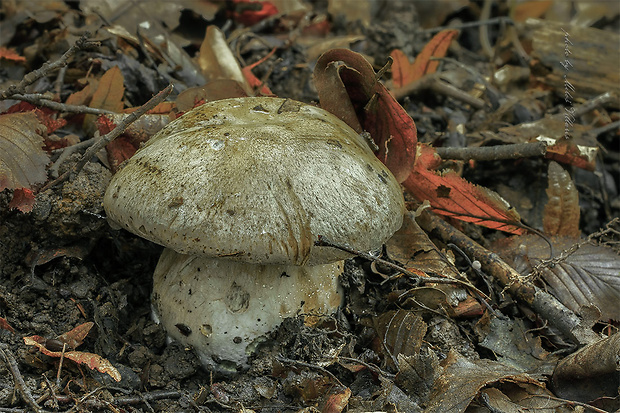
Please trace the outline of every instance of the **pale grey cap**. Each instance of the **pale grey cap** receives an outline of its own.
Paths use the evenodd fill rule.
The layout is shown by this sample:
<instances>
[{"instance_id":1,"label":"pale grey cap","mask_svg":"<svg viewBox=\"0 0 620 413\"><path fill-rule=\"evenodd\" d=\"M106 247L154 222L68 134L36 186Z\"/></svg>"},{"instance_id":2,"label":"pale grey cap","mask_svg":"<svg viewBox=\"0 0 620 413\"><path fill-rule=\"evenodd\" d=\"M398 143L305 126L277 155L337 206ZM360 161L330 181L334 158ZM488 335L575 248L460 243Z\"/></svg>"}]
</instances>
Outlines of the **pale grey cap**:
<instances>
[{"instance_id":1,"label":"pale grey cap","mask_svg":"<svg viewBox=\"0 0 620 413\"><path fill-rule=\"evenodd\" d=\"M347 254L332 248L314 246L318 236L365 251L377 249L401 226L404 206L401 188L390 172L374 155L364 140L343 122L328 112L308 104L277 98L256 97L228 99L207 103L188 112L162 129L141 148L112 179L104 198L104 206L109 219L136 234L184 254L231 258L254 263L313 265L347 258Z\"/></svg>"}]
</instances>

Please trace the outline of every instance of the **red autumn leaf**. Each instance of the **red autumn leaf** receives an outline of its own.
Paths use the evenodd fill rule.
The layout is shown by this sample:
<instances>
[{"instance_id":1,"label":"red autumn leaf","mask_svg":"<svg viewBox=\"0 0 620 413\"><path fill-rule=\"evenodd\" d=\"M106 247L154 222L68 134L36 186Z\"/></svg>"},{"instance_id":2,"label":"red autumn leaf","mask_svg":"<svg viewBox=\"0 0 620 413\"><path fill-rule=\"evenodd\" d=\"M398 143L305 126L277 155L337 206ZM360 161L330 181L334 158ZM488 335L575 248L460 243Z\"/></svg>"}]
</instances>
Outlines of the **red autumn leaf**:
<instances>
[{"instance_id":1,"label":"red autumn leaf","mask_svg":"<svg viewBox=\"0 0 620 413\"><path fill-rule=\"evenodd\" d=\"M359 133L363 131L369 132L379 149L376 155L390 170L400 183L404 181L413 168L416 154L417 134L415 124L412 119L385 87L377 78L372 66L362 55L346 49L333 49L320 56L314 71L315 83L320 97L321 107L333 113Z\"/></svg>"},{"instance_id":2,"label":"red autumn leaf","mask_svg":"<svg viewBox=\"0 0 620 413\"><path fill-rule=\"evenodd\" d=\"M246 26L251 26L270 16L277 14L278 11L275 5L268 1L238 0L233 0L234 9L231 14L234 20L243 24Z\"/></svg>"},{"instance_id":3,"label":"red autumn leaf","mask_svg":"<svg viewBox=\"0 0 620 413\"><path fill-rule=\"evenodd\" d=\"M14 190L12 199L9 204L9 209L17 209L22 212L25 213L31 212L34 206L35 201L35 197L33 191L29 189L25 188L19 188Z\"/></svg>"},{"instance_id":4,"label":"red autumn leaf","mask_svg":"<svg viewBox=\"0 0 620 413\"><path fill-rule=\"evenodd\" d=\"M38 335L24 337L23 339L26 345L32 345L37 347L40 352L48 356L58 358L63 357L71 360L79 364L83 364L92 370L95 369L101 372L109 375L117 382L121 381L121 376L117 369L106 359L96 354L76 351L50 351L45 345L48 340ZM67 344L67 348L73 348L79 346L88 333L94 323L90 322L83 324L64 334L58 337L58 340Z\"/></svg>"},{"instance_id":5,"label":"red autumn leaf","mask_svg":"<svg viewBox=\"0 0 620 413\"><path fill-rule=\"evenodd\" d=\"M12 333L16 332L15 331L5 318L1 317L0 318L0 329L2 329L10 331Z\"/></svg>"},{"instance_id":6,"label":"red autumn leaf","mask_svg":"<svg viewBox=\"0 0 620 413\"><path fill-rule=\"evenodd\" d=\"M254 63L243 68L242 72L247 81L253 90L256 90L260 87L259 91L262 95L267 96L274 96L273 92L265 85L262 85L262 81L254 75L251 70L264 62L272 56L275 53L276 49L275 46L266 56Z\"/></svg>"},{"instance_id":7,"label":"red autumn leaf","mask_svg":"<svg viewBox=\"0 0 620 413\"><path fill-rule=\"evenodd\" d=\"M43 107L38 107L27 102L22 101L10 107L5 113L20 113L33 112L41 123L47 127L47 134L51 134L60 128L66 125L67 123L66 119L60 118L61 119L56 118L57 114L57 111Z\"/></svg>"},{"instance_id":8,"label":"red autumn leaf","mask_svg":"<svg viewBox=\"0 0 620 413\"><path fill-rule=\"evenodd\" d=\"M10 60L11 61L18 62L22 62L27 61L25 57L21 56L13 49L12 48L0 47L0 59Z\"/></svg>"},{"instance_id":9,"label":"red autumn leaf","mask_svg":"<svg viewBox=\"0 0 620 413\"><path fill-rule=\"evenodd\" d=\"M407 191L420 201L428 200L434 212L443 215L452 217L459 220L515 234L522 234L526 232L523 228L519 226L520 217L516 210L512 208L496 193L483 187L470 183L452 171L445 173L439 173L432 171L440 164L441 159L432 147L420 144L418 157L413 172L403 184Z\"/></svg>"},{"instance_id":10,"label":"red autumn leaf","mask_svg":"<svg viewBox=\"0 0 620 413\"><path fill-rule=\"evenodd\" d=\"M451 42L460 33L456 30L443 30L435 35L425 46L415 60L413 64L411 64L404 53L397 49L392 51L391 55L394 61L392 66L393 82L396 87L401 87L417 80L425 75L434 73L437 69L439 62L435 60L431 60L432 57L439 58L445 56Z\"/></svg>"},{"instance_id":11,"label":"red autumn leaf","mask_svg":"<svg viewBox=\"0 0 620 413\"><path fill-rule=\"evenodd\" d=\"M125 136L122 136L114 140L109 143L106 148L108 156L108 161L113 172L117 171L122 163L132 157L135 152L137 151L138 147L134 145L130 142L130 139Z\"/></svg>"}]
</instances>

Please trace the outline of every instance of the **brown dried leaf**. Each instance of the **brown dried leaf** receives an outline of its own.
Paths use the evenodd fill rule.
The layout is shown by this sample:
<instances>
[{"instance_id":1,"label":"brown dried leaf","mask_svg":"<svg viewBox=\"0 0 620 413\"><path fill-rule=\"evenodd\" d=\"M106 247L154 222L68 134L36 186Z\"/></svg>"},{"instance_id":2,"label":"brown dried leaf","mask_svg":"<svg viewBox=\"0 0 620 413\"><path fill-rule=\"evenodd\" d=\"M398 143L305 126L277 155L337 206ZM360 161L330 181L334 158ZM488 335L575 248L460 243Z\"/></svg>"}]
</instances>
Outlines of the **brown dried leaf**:
<instances>
[{"instance_id":1,"label":"brown dried leaf","mask_svg":"<svg viewBox=\"0 0 620 413\"><path fill-rule=\"evenodd\" d=\"M587 402L606 397L613 398L618 396L618 380L617 361L620 356L620 335L617 331L615 334L588 345L568 356L559 362L553 374L553 384L557 396L566 399Z\"/></svg>"},{"instance_id":2,"label":"brown dried leaf","mask_svg":"<svg viewBox=\"0 0 620 413\"><path fill-rule=\"evenodd\" d=\"M46 166L49 162L49 156L42 150L43 138L40 134L46 130L45 126L41 124L33 112L0 115L0 191L6 188L12 189L21 188L31 188L35 185L43 182L47 179Z\"/></svg>"},{"instance_id":3,"label":"brown dried leaf","mask_svg":"<svg viewBox=\"0 0 620 413\"><path fill-rule=\"evenodd\" d=\"M464 412L473 400L484 387L497 383L510 382L525 386L529 385L544 390L544 384L517 369L506 366L496 361L484 359L470 361L452 350L443 362L443 371L440 377L435 381L430 399L425 412L429 413Z\"/></svg>"},{"instance_id":4,"label":"brown dried leaf","mask_svg":"<svg viewBox=\"0 0 620 413\"><path fill-rule=\"evenodd\" d=\"M70 348L74 349L81 345L83 341L90 331L94 324L93 322L86 322L59 336L57 339L64 343L66 343Z\"/></svg>"},{"instance_id":5,"label":"brown dried leaf","mask_svg":"<svg viewBox=\"0 0 620 413\"><path fill-rule=\"evenodd\" d=\"M198 62L204 76L210 81L218 79L226 79L233 80L239 83L248 96L252 95L252 90L245 77L238 62L234 56L227 43L224 34L214 25L208 27L201 47Z\"/></svg>"},{"instance_id":6,"label":"brown dried leaf","mask_svg":"<svg viewBox=\"0 0 620 413\"><path fill-rule=\"evenodd\" d=\"M409 311L398 309L400 310L387 312L373 319L375 330L384 344L384 351L386 347L394 361L400 353L405 356L410 356L418 353L427 330L427 326L421 317Z\"/></svg>"},{"instance_id":7,"label":"brown dried leaf","mask_svg":"<svg viewBox=\"0 0 620 413\"><path fill-rule=\"evenodd\" d=\"M123 108L124 83L124 79L120 69L118 66L113 66L102 76L94 93L90 103L90 107L104 109L116 112L121 112Z\"/></svg>"},{"instance_id":8,"label":"brown dried leaf","mask_svg":"<svg viewBox=\"0 0 620 413\"><path fill-rule=\"evenodd\" d=\"M544 232L549 235L567 236L576 237L580 236L579 225L580 212L579 201L579 195L574 183L568 173L557 163L551 160L548 170L548 186L547 191L548 201L544 209L543 224Z\"/></svg>"},{"instance_id":9,"label":"brown dried leaf","mask_svg":"<svg viewBox=\"0 0 620 413\"><path fill-rule=\"evenodd\" d=\"M551 267L543 267L541 275L548 286L549 291L561 302L573 311L578 312L582 306L596 305L601 312L601 320L620 319L620 257L613 249L600 245L594 245L585 243L579 246L575 252L560 260ZM522 236L513 238L510 243L502 247L500 252L513 266L516 270L523 274L530 273L533 267L550 257L549 245L538 236ZM578 239L567 237L556 237L551 239L556 258L579 242Z\"/></svg>"},{"instance_id":10,"label":"brown dried leaf","mask_svg":"<svg viewBox=\"0 0 620 413\"><path fill-rule=\"evenodd\" d=\"M460 278L459 272L454 265L447 260L445 255L440 252L433 242L429 239L428 234L421 229L413 217L413 214L410 212L405 214L402 227L393 236L386 244L390 256L404 264L407 267L412 266L421 271L428 273L434 273L449 278Z\"/></svg>"},{"instance_id":11,"label":"brown dried leaf","mask_svg":"<svg viewBox=\"0 0 620 413\"><path fill-rule=\"evenodd\" d=\"M340 391L333 391L332 389L332 394L330 394L321 412L324 413L339 413L343 411L346 407L352 394L351 390L347 387Z\"/></svg>"}]
</instances>

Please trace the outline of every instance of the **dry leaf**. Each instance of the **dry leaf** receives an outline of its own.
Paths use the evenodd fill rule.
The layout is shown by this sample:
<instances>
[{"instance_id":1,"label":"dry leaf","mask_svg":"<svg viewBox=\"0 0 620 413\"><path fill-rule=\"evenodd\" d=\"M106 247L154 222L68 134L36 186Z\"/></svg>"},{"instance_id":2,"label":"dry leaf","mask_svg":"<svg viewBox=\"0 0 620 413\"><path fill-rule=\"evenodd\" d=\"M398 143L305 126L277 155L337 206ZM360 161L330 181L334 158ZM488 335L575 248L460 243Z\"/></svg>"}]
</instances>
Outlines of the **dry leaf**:
<instances>
[{"instance_id":1,"label":"dry leaf","mask_svg":"<svg viewBox=\"0 0 620 413\"><path fill-rule=\"evenodd\" d=\"M10 331L12 333L16 332L15 331L5 318L1 317L0 318L0 329L2 329Z\"/></svg>"},{"instance_id":2,"label":"dry leaf","mask_svg":"<svg viewBox=\"0 0 620 413\"><path fill-rule=\"evenodd\" d=\"M419 353L422 342L427 330L427 326L421 317L410 311L400 309L396 311L390 311L382 314L378 317L373 318L373 323L375 330L382 341L384 345L383 349L388 351L392 360L396 360L398 355L409 356Z\"/></svg>"},{"instance_id":3,"label":"dry leaf","mask_svg":"<svg viewBox=\"0 0 620 413\"><path fill-rule=\"evenodd\" d=\"M94 326L94 322L87 322L77 326L71 330L57 337L57 339L66 344L69 348L74 349L81 345L93 326Z\"/></svg>"},{"instance_id":4,"label":"dry leaf","mask_svg":"<svg viewBox=\"0 0 620 413\"><path fill-rule=\"evenodd\" d=\"M314 71L315 84L319 94L321 106L341 119L359 133L368 131L379 149L376 155L390 170L399 182L404 181L412 170L416 155L417 135L415 124L408 114L378 79L371 64L361 55L346 49L333 49L323 54L319 59Z\"/></svg>"},{"instance_id":5,"label":"dry leaf","mask_svg":"<svg viewBox=\"0 0 620 413\"><path fill-rule=\"evenodd\" d=\"M574 252L552 266L543 268L540 274L547 285L549 290L560 302L573 311L578 312L582 306L595 305L601 312L601 320L620 319L620 256L610 248L600 245L586 244L582 245ZM515 237L505 244L498 247L498 251L520 274L527 274L531 272L533 267L543 260L551 258L549 246L540 236L527 236ZM579 243L579 239L564 237L555 237L551 239L554 250L554 257L558 258L560 254Z\"/></svg>"},{"instance_id":6,"label":"dry leaf","mask_svg":"<svg viewBox=\"0 0 620 413\"><path fill-rule=\"evenodd\" d=\"M516 22L522 23L529 18L541 18L550 8L553 4L552 0L535 0L531 1L527 1L519 3L513 3L513 6L511 12L512 19Z\"/></svg>"},{"instance_id":7,"label":"dry leaf","mask_svg":"<svg viewBox=\"0 0 620 413\"><path fill-rule=\"evenodd\" d=\"M99 82L90 102L90 107L109 110L115 112L121 112L123 108L124 83L124 79L120 69L118 66L114 66L104 73Z\"/></svg>"},{"instance_id":8,"label":"dry leaf","mask_svg":"<svg viewBox=\"0 0 620 413\"><path fill-rule=\"evenodd\" d=\"M411 64L404 53L397 49L390 54L394 60L392 67L393 79L395 87L401 87L417 80L427 74L432 74L438 69L439 61L430 59L434 57L439 58L444 57L452 41L460 33L456 30L443 30L435 35L425 46L415 60L413 64Z\"/></svg>"},{"instance_id":9,"label":"dry leaf","mask_svg":"<svg viewBox=\"0 0 620 413\"><path fill-rule=\"evenodd\" d=\"M124 80L121 72L119 66L114 66L104 73L97 85L97 87L90 101L90 107L108 110L115 112L121 112L123 108ZM89 114L84 117L84 124L88 132L94 132L94 123L97 117L96 115Z\"/></svg>"},{"instance_id":10,"label":"dry leaf","mask_svg":"<svg viewBox=\"0 0 620 413\"><path fill-rule=\"evenodd\" d=\"M22 56L21 56L12 48L7 48L3 46L4 47L0 47L0 60L5 59L3 60L8 60L16 62L25 62L26 58Z\"/></svg>"},{"instance_id":11,"label":"dry leaf","mask_svg":"<svg viewBox=\"0 0 620 413\"><path fill-rule=\"evenodd\" d=\"M551 160L548 170L548 186L547 191L548 201L544 209L543 224L544 232L549 235L567 236L576 238L580 235L579 224L580 213L579 200L579 195L574 183L568 173L557 163Z\"/></svg>"},{"instance_id":12,"label":"dry leaf","mask_svg":"<svg viewBox=\"0 0 620 413\"><path fill-rule=\"evenodd\" d=\"M121 381L121 376L117 369L106 359L96 354L76 351L51 351L46 347L47 339L37 335L22 338L25 344L36 346L40 352L48 356L58 358L63 357L71 360L79 364L83 364L92 370L95 369L110 376L117 382ZM87 322L58 337L59 342L67 344L67 348L74 348L80 345L94 324L91 322Z\"/></svg>"},{"instance_id":13,"label":"dry leaf","mask_svg":"<svg viewBox=\"0 0 620 413\"><path fill-rule=\"evenodd\" d=\"M49 162L49 157L43 150L43 139L41 135L45 130L45 126L41 124L33 112L20 113L0 115L0 191L6 188L12 189L21 188L31 188L35 185L42 183L47 179L46 166Z\"/></svg>"},{"instance_id":14,"label":"dry leaf","mask_svg":"<svg viewBox=\"0 0 620 413\"><path fill-rule=\"evenodd\" d=\"M620 356L620 333L616 333L584 347L560 361L553 374L553 386L559 398L584 402L589 402L601 398L618 398L618 376L617 363Z\"/></svg>"},{"instance_id":15,"label":"dry leaf","mask_svg":"<svg viewBox=\"0 0 620 413\"><path fill-rule=\"evenodd\" d=\"M248 96L252 96L252 89L248 83L237 61L227 43L223 33L215 26L208 26L206 32L205 37L201 46L198 62L204 76L210 81L218 79L226 79L236 81L243 89Z\"/></svg>"},{"instance_id":16,"label":"dry leaf","mask_svg":"<svg viewBox=\"0 0 620 413\"><path fill-rule=\"evenodd\" d=\"M523 386L529 385L544 391L544 384L517 369L503 365L499 362L485 359L475 360L468 360L452 350L442 363L443 371L439 378L435 381L428 405L424 412L429 413L464 412L474 399L484 387L507 382L517 383Z\"/></svg>"},{"instance_id":17,"label":"dry leaf","mask_svg":"<svg viewBox=\"0 0 620 413\"><path fill-rule=\"evenodd\" d=\"M343 411L346 407L352 394L351 390L347 386L344 390L330 394L321 412L322 413L339 413Z\"/></svg>"},{"instance_id":18,"label":"dry leaf","mask_svg":"<svg viewBox=\"0 0 620 413\"><path fill-rule=\"evenodd\" d=\"M434 212L460 220L491 228L516 234L521 234L526 231L519 226L520 218L519 213L497 194L489 189L470 183L452 171L445 173L439 173L432 171L442 162L433 148L426 145L419 145L419 152L413 172L403 184L407 191L421 201L428 200Z\"/></svg>"},{"instance_id":19,"label":"dry leaf","mask_svg":"<svg viewBox=\"0 0 620 413\"><path fill-rule=\"evenodd\" d=\"M22 212L25 213L31 212L34 206L35 202L35 197L33 191L26 188L19 188L14 190L13 197L8 205L9 209L17 209Z\"/></svg>"}]
</instances>

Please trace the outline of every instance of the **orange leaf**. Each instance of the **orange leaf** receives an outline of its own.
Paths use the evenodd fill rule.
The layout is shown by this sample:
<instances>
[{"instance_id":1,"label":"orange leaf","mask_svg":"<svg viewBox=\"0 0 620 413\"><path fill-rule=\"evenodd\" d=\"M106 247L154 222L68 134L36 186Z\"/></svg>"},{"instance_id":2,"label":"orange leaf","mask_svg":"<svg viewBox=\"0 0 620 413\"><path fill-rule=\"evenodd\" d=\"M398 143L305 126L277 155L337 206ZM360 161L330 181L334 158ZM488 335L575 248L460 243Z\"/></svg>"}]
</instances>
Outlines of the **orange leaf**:
<instances>
[{"instance_id":1,"label":"orange leaf","mask_svg":"<svg viewBox=\"0 0 620 413\"><path fill-rule=\"evenodd\" d=\"M25 57L21 56L13 49L12 48L0 47L0 59L11 60L11 61L20 62L26 61Z\"/></svg>"},{"instance_id":2,"label":"orange leaf","mask_svg":"<svg viewBox=\"0 0 620 413\"><path fill-rule=\"evenodd\" d=\"M115 112L121 112L123 108L124 80L120 69L118 66L114 66L107 71L101 78L90 102L90 107L109 110Z\"/></svg>"},{"instance_id":3,"label":"orange leaf","mask_svg":"<svg viewBox=\"0 0 620 413\"><path fill-rule=\"evenodd\" d=\"M66 100L65 104L80 105L87 105L91 100L93 95L97 89L98 80L93 78L89 78L85 81L89 82L82 89L78 91L71 94Z\"/></svg>"},{"instance_id":4,"label":"orange leaf","mask_svg":"<svg viewBox=\"0 0 620 413\"><path fill-rule=\"evenodd\" d=\"M431 60L432 57L439 58L445 56L451 42L460 33L456 30L447 29L438 33L428 42L412 64L411 65L403 52L397 49L392 52L391 55L394 61L392 68L394 85L400 87L411 83L425 75L434 73L437 69L439 62L435 60Z\"/></svg>"},{"instance_id":5,"label":"orange leaf","mask_svg":"<svg viewBox=\"0 0 620 413\"><path fill-rule=\"evenodd\" d=\"M45 344L49 340L37 335L22 338L25 344L36 346L40 352L48 356L58 358L63 357L71 360L79 364L85 364L88 368L97 370L101 372L109 375L117 382L121 381L121 376L117 369L106 359L96 354L76 351L52 351L46 348ZM58 338L67 338L71 341L80 344L82 339L85 337L93 323L85 323L62 335Z\"/></svg>"},{"instance_id":6,"label":"orange leaf","mask_svg":"<svg viewBox=\"0 0 620 413\"><path fill-rule=\"evenodd\" d=\"M415 124L412 119L385 87L377 79L373 67L362 55L346 49L332 49L321 56L317 62L314 73L315 82L320 98L321 106L341 119L359 133L367 130L379 148L377 156L390 170L399 182L404 181L412 170L416 155L417 135Z\"/></svg>"},{"instance_id":7,"label":"orange leaf","mask_svg":"<svg viewBox=\"0 0 620 413\"><path fill-rule=\"evenodd\" d=\"M517 234L522 234L526 231L519 226L521 216L512 208L496 193L486 188L470 183L452 171L445 173L432 172L442 161L433 148L426 145L420 145L418 158L413 171L407 180L402 184L410 193L420 201L428 200L434 212L460 220L495 229Z\"/></svg>"},{"instance_id":8,"label":"orange leaf","mask_svg":"<svg viewBox=\"0 0 620 413\"><path fill-rule=\"evenodd\" d=\"M520 3L514 5L511 15L513 20L520 23L525 22L529 18L541 18L549 9L553 4L553 0L536 0L534 1L528 1Z\"/></svg>"},{"instance_id":9,"label":"orange leaf","mask_svg":"<svg viewBox=\"0 0 620 413\"><path fill-rule=\"evenodd\" d=\"M273 92L264 84L261 88L262 81L253 74L251 70L264 62L272 56L276 50L275 46L266 56L254 63L243 68L242 72L247 81L253 90L260 88L259 92L263 95L268 96L274 96Z\"/></svg>"},{"instance_id":10,"label":"orange leaf","mask_svg":"<svg viewBox=\"0 0 620 413\"><path fill-rule=\"evenodd\" d=\"M233 19L247 26L251 26L270 16L277 14L278 11L275 5L268 1L238 0L233 0L234 9L231 14Z\"/></svg>"},{"instance_id":11,"label":"orange leaf","mask_svg":"<svg viewBox=\"0 0 620 413\"><path fill-rule=\"evenodd\" d=\"M33 191L26 188L19 188L14 190L13 197L9 204L9 209L17 209L23 213L27 213L32 211L35 201L35 197Z\"/></svg>"}]
</instances>

